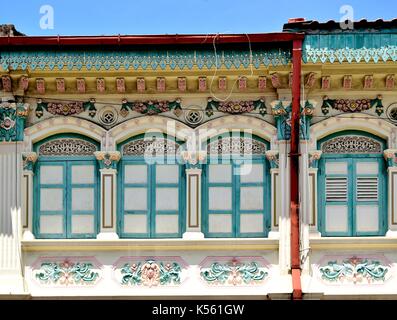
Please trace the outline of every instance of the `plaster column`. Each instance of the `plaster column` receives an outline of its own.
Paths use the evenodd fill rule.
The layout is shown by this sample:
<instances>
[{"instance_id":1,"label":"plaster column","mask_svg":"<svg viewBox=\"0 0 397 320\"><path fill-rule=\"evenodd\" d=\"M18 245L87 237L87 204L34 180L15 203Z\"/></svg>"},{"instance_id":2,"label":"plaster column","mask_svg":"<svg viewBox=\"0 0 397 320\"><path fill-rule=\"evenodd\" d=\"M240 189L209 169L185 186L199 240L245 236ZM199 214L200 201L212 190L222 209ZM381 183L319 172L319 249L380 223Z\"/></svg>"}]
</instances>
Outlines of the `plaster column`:
<instances>
[{"instance_id":1,"label":"plaster column","mask_svg":"<svg viewBox=\"0 0 397 320\"><path fill-rule=\"evenodd\" d=\"M201 206L201 178L202 170L199 162L205 160L206 152L196 152L184 151L182 153L182 157L186 162L186 230L183 235L183 239L204 239L204 235L202 231Z\"/></svg>"},{"instance_id":2,"label":"plaster column","mask_svg":"<svg viewBox=\"0 0 397 320\"><path fill-rule=\"evenodd\" d=\"M266 157L269 162L270 166L271 184L271 227L268 236L270 238L279 238L279 226L281 214L280 213L281 197L280 179L279 160L279 150L270 150L266 152Z\"/></svg>"},{"instance_id":3,"label":"plaster column","mask_svg":"<svg viewBox=\"0 0 397 320\"><path fill-rule=\"evenodd\" d=\"M23 165L22 188L22 208L21 221L23 233L22 240L32 240L35 238L33 234L33 189L34 169L35 163L38 157L35 152L22 152Z\"/></svg>"},{"instance_id":4,"label":"plaster column","mask_svg":"<svg viewBox=\"0 0 397 320\"><path fill-rule=\"evenodd\" d=\"M397 195L396 197L397 191L397 149L388 149L384 151L384 156L387 162L388 166L388 171L387 169L388 175L388 230L385 236L392 237L397 237Z\"/></svg>"},{"instance_id":5,"label":"plaster column","mask_svg":"<svg viewBox=\"0 0 397 320\"><path fill-rule=\"evenodd\" d=\"M118 239L117 228L117 164L121 156L119 151L99 151L94 153L100 165L100 230L97 239L105 240L110 239Z\"/></svg>"}]
</instances>

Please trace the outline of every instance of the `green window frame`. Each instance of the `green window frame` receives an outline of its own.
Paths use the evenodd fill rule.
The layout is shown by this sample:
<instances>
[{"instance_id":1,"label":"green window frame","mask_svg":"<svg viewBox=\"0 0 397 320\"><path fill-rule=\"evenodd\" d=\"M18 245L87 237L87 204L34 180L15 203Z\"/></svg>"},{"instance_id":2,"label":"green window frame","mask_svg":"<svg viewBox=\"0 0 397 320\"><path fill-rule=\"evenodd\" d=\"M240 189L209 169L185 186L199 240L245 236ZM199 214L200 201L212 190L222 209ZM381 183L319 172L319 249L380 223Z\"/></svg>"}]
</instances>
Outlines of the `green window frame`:
<instances>
[{"instance_id":1,"label":"green window frame","mask_svg":"<svg viewBox=\"0 0 397 320\"><path fill-rule=\"evenodd\" d=\"M202 178L202 222L204 236L210 238L258 238L267 237L271 222L271 194L270 167L265 155L253 155L248 159L238 155L231 154L226 156L230 160L222 159L222 157L209 157L207 164L203 165ZM241 189L249 187L262 187L263 205L263 209L242 209L240 201L241 197ZM227 209L210 209L210 189L217 188L231 188L231 208ZM263 178L262 182L243 182L240 175L235 173L239 172L241 166L249 163L262 165L263 174ZM231 215L231 232L210 232L209 223L210 215L216 215L221 214ZM263 232L241 232L241 219L242 215L263 215ZM212 164L230 165L231 175L231 181L227 182L210 182L209 177L209 171ZM258 137L251 138L265 143L268 150L270 143ZM211 142L215 140L215 138L208 141ZM226 137L230 136L229 133Z\"/></svg>"},{"instance_id":2,"label":"green window frame","mask_svg":"<svg viewBox=\"0 0 397 320\"><path fill-rule=\"evenodd\" d=\"M318 177L318 201L319 223L319 230L323 236L327 237L378 236L384 236L387 230L387 200L388 196L387 187L387 171L383 153L375 153L361 154L347 153L345 154L323 154L319 162ZM327 231L327 220L326 206L347 206L347 231ZM377 206L378 210L378 230L359 231L357 226L358 222L358 206ZM385 145L385 141L376 136L365 132L351 130L333 134L322 139L318 143L318 148L321 149L321 145L328 140L336 137L354 135L368 137L381 143L383 152ZM378 174L358 174L357 169L359 164L364 164L377 163ZM326 164L342 163L346 164L346 173L326 173ZM364 200L360 199L360 192L368 192L368 187L373 192L374 181L377 181L377 196L375 200L375 194L370 194L368 199ZM332 181L346 181L346 190L342 191L332 186ZM326 187L329 180L329 187L334 196L327 200L327 192ZM359 182L361 178L362 183Z\"/></svg>"},{"instance_id":3,"label":"green window frame","mask_svg":"<svg viewBox=\"0 0 397 320\"><path fill-rule=\"evenodd\" d=\"M119 187L118 199L117 232L121 238L181 238L185 228L185 219L184 215L186 198L185 189L186 180L185 175L185 165L178 162L176 157L168 155L167 161L163 164L161 159L154 157L148 163L143 156L138 156L123 155L119 163L118 183ZM162 189L165 190L177 189L178 194L177 209L157 209L157 192ZM126 189L130 189L145 190L146 196L146 207L139 209L125 209ZM125 219L126 215L136 216L145 216L146 222L146 232L125 232ZM160 216L177 216L177 232L156 232L157 226L156 220ZM161 166L168 166L166 165L178 166L178 182L161 182L157 181L158 171ZM131 182L126 181L126 166L135 166L146 166L145 181ZM132 141L142 139L145 135L138 135L123 142L117 149L122 153L122 147L126 144ZM180 145L180 140L176 142ZM165 138L165 135L160 135Z\"/></svg>"},{"instance_id":4,"label":"green window frame","mask_svg":"<svg viewBox=\"0 0 397 320\"><path fill-rule=\"evenodd\" d=\"M58 238L95 238L99 229L99 172L97 162L94 156L39 156L35 167L34 186L34 198L33 232L38 239L43 238L57 239ZM93 210L74 210L72 207L72 195L74 189L93 189ZM47 189L62 189L62 210L42 210L41 201L42 192ZM44 216L62 216L62 232L56 233L48 233L41 232L40 219ZM72 169L76 166L93 166L93 183L73 183L72 178ZM88 233L72 232L72 219L77 216L92 216L93 222L93 232ZM44 167L50 167L57 166L62 168L62 182L54 184L42 183L41 178L41 172ZM46 142L63 138L77 138L91 142L99 149L99 143L81 135L73 134L64 134L49 137L40 141L34 145L34 150L38 152L39 147Z\"/></svg>"}]
</instances>

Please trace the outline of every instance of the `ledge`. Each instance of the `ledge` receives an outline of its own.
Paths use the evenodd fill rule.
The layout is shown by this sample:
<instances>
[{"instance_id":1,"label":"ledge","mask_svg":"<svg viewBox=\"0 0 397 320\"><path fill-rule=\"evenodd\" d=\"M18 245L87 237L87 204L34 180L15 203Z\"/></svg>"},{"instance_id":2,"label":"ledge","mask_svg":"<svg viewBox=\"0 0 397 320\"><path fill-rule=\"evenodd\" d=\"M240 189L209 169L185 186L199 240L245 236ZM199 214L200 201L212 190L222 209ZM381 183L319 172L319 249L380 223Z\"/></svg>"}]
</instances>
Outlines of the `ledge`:
<instances>
[{"instance_id":1,"label":"ledge","mask_svg":"<svg viewBox=\"0 0 397 320\"><path fill-rule=\"evenodd\" d=\"M397 249L397 237L324 237L322 238L310 238L310 245L311 249L343 249L347 250L352 249Z\"/></svg>"},{"instance_id":2,"label":"ledge","mask_svg":"<svg viewBox=\"0 0 397 320\"><path fill-rule=\"evenodd\" d=\"M279 245L278 239L254 239L250 238L242 239L230 239L221 238L217 239L188 240L180 239L125 239L109 240L87 239L38 239L26 241L21 241L22 249L25 252L40 251L126 251L130 250L149 251L204 251L223 250L227 251L240 250L277 250Z\"/></svg>"}]
</instances>

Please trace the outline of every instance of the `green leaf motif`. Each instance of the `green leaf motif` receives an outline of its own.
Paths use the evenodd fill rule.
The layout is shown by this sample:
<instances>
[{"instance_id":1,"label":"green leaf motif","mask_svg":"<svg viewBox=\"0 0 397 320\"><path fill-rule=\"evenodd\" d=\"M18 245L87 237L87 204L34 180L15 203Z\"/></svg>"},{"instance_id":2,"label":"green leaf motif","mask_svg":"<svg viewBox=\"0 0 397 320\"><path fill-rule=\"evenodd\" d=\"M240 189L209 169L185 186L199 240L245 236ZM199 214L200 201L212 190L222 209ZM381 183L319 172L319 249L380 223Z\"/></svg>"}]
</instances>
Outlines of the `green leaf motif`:
<instances>
[{"instance_id":1,"label":"green leaf motif","mask_svg":"<svg viewBox=\"0 0 397 320\"><path fill-rule=\"evenodd\" d=\"M268 274L269 273L259 268L257 262L245 263L238 263L235 260L229 263L222 264L218 262L214 262L210 267L205 269L201 273L201 277L206 281L210 283L219 284L224 284L229 283L233 285L237 285L242 283L247 284L263 281Z\"/></svg>"},{"instance_id":2,"label":"green leaf motif","mask_svg":"<svg viewBox=\"0 0 397 320\"><path fill-rule=\"evenodd\" d=\"M43 282L50 283L66 285L93 284L100 274L91 270L93 266L91 263L74 263L67 261L65 261L60 263L56 262L46 262L41 264L41 267L36 274L36 278Z\"/></svg>"}]
</instances>

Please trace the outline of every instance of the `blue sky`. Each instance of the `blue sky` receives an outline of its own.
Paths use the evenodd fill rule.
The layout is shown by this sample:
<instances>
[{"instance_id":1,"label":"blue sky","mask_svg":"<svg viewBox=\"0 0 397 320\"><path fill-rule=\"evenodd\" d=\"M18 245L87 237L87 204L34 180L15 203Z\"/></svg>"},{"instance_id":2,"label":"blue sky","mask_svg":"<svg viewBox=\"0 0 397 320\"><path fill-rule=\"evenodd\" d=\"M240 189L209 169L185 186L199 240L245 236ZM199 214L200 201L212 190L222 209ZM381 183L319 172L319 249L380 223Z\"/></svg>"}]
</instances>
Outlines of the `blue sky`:
<instances>
[{"instance_id":1,"label":"blue sky","mask_svg":"<svg viewBox=\"0 0 397 320\"><path fill-rule=\"evenodd\" d=\"M290 17L300 17L322 21L335 20L339 21L341 17L340 8L344 5L350 5L353 9L354 20L365 18L372 20L380 18L387 20L397 17L397 0L312 0L308 1L300 0L241 0L237 1L229 0L117 0L97 1L89 0L37 0L21 1L13 0L11 1L2 1L0 13L0 23L14 23L18 30L28 35L95 35L128 34L223 33L248 33L281 31L283 25ZM40 29L40 20L45 15L40 13L40 8L44 5L50 5L54 10L54 29Z\"/></svg>"}]
</instances>

